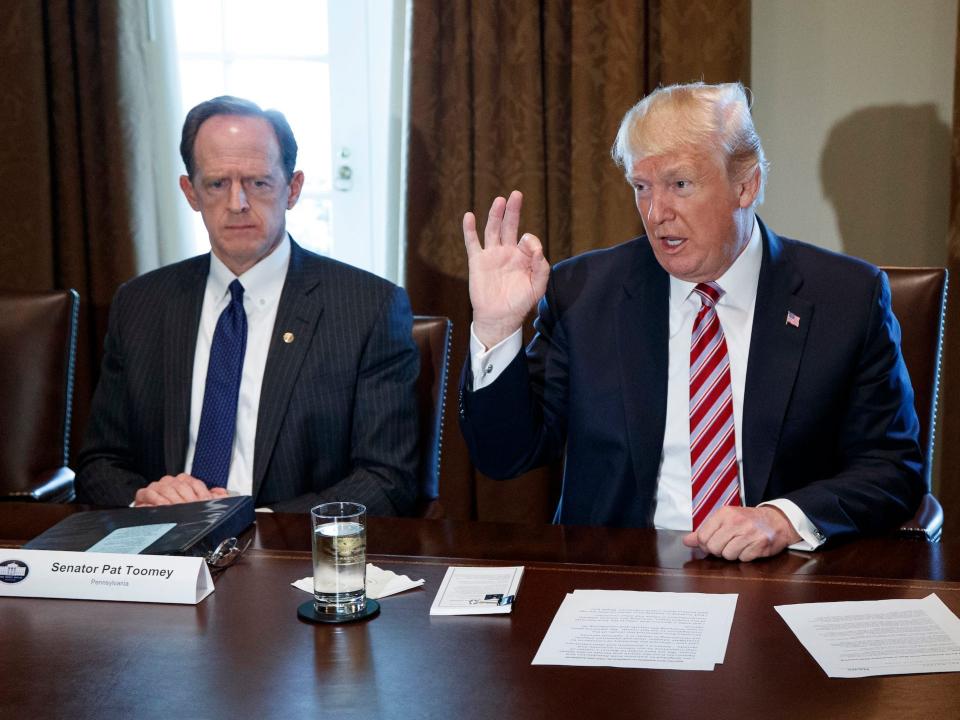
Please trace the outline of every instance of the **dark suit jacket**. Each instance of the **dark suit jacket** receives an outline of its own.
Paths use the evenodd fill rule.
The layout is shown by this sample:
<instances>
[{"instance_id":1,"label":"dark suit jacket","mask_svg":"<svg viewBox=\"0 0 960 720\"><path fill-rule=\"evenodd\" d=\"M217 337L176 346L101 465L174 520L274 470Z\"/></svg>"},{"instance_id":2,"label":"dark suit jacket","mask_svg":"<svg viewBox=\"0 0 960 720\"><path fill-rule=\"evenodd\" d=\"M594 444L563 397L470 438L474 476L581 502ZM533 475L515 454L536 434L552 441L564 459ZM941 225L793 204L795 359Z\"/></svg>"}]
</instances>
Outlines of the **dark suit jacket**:
<instances>
[{"instance_id":1,"label":"dark suit jacket","mask_svg":"<svg viewBox=\"0 0 960 720\"><path fill-rule=\"evenodd\" d=\"M262 385L255 438L253 492L256 504L283 510L306 510L323 500L346 500L364 503L371 514L403 514L412 510L416 495L417 429L415 390L419 356L412 339L410 306L404 291L371 274L303 250L291 241L290 263L278 307ZM128 505L137 490L164 475L183 472L187 448L194 351L210 260L207 254L150 272L120 287L112 304L100 380L94 397L88 433L80 455L76 483L78 501L106 505ZM285 332L294 333L293 343L282 341Z\"/></svg>"},{"instance_id":2,"label":"dark suit jacket","mask_svg":"<svg viewBox=\"0 0 960 720\"><path fill-rule=\"evenodd\" d=\"M886 529L910 517L924 490L913 393L899 347L900 330L891 310L888 282L884 273L864 262L776 236L761 224L763 252L745 387L742 447L746 505L780 497L794 501L827 538ZM565 456L563 490L555 520L560 523L646 527L652 524L666 416L669 276L658 264L645 236L614 248L591 252L559 264L553 271L535 323L537 336L492 385L474 393L468 360L461 390L461 426L476 467L495 478L509 477ZM800 318L799 328L785 322L788 310Z\"/></svg>"}]
</instances>

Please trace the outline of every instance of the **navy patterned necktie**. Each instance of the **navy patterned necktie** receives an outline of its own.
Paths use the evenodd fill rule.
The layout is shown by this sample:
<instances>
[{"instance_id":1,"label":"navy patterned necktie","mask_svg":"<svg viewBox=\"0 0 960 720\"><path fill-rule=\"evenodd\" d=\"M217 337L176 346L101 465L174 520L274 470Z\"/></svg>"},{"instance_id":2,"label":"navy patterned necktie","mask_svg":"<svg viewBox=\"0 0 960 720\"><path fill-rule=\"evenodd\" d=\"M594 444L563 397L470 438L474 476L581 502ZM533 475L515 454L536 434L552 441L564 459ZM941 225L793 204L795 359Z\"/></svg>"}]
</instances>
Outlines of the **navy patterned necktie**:
<instances>
[{"instance_id":1,"label":"navy patterned necktie","mask_svg":"<svg viewBox=\"0 0 960 720\"><path fill-rule=\"evenodd\" d=\"M211 347L198 434L191 474L211 487L226 487L228 479L236 423L237 407L247 336L247 320L243 305L244 288L236 278L230 285L231 300L218 319Z\"/></svg>"}]
</instances>

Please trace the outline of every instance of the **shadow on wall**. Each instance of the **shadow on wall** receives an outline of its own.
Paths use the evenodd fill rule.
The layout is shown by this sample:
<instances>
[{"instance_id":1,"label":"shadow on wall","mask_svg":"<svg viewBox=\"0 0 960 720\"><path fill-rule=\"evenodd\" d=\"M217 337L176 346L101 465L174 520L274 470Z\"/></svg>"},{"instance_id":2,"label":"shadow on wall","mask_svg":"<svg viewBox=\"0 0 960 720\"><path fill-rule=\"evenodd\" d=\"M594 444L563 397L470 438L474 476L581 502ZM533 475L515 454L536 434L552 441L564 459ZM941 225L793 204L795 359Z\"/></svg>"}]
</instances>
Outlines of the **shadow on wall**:
<instances>
[{"instance_id":1,"label":"shadow on wall","mask_svg":"<svg viewBox=\"0 0 960 720\"><path fill-rule=\"evenodd\" d=\"M939 117L934 104L877 106L861 109L847 116L832 128L821 156L820 176L824 194L834 208L845 253L863 258L878 265L943 266L946 262L950 182L951 131Z\"/></svg>"}]
</instances>

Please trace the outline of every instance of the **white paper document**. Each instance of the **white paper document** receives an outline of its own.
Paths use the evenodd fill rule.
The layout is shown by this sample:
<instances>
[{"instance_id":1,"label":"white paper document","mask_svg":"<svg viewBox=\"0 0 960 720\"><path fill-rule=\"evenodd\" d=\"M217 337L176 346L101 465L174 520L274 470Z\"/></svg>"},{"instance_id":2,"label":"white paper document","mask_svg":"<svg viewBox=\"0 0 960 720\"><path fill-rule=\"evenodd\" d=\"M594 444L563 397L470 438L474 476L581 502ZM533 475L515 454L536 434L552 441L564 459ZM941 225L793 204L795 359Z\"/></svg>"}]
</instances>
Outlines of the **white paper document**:
<instances>
[{"instance_id":1,"label":"white paper document","mask_svg":"<svg viewBox=\"0 0 960 720\"><path fill-rule=\"evenodd\" d=\"M723 662L736 605L737 594L716 594L583 590L577 590L564 599L533 660L533 665L562 665L694 670L713 670L715 665Z\"/></svg>"},{"instance_id":2,"label":"white paper document","mask_svg":"<svg viewBox=\"0 0 960 720\"><path fill-rule=\"evenodd\" d=\"M170 530L176 527L176 523L159 523L145 525L117 528L92 546L88 548L87 552L126 554L138 554L156 541Z\"/></svg>"},{"instance_id":3,"label":"white paper document","mask_svg":"<svg viewBox=\"0 0 960 720\"><path fill-rule=\"evenodd\" d=\"M514 567L476 567L450 566L447 570L430 610L430 615L480 615L509 613L512 609L524 568L520 566Z\"/></svg>"},{"instance_id":4,"label":"white paper document","mask_svg":"<svg viewBox=\"0 0 960 720\"><path fill-rule=\"evenodd\" d=\"M947 672L960 671L960 621L934 593L922 599L813 603L776 606L777 611L807 650L830 677L863 677L881 675Z\"/></svg>"}]
</instances>

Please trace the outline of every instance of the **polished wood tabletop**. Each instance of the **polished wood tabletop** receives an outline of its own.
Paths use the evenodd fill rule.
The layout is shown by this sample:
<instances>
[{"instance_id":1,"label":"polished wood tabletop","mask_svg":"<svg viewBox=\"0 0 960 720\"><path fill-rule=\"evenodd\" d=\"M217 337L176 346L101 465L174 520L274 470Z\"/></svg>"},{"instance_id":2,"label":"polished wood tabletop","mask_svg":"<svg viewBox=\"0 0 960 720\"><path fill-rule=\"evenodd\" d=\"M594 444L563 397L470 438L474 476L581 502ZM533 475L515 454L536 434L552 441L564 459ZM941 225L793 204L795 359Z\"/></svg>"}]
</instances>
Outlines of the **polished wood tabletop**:
<instances>
[{"instance_id":1,"label":"polished wood tabletop","mask_svg":"<svg viewBox=\"0 0 960 720\"><path fill-rule=\"evenodd\" d=\"M369 519L369 559L380 567L426 580L425 587L383 599L381 615L369 621L339 626L313 626L296 619L296 607L310 597L288 583L311 573L309 518L295 515L258 515L251 550L216 579L216 591L197 606L0 598L0 717L266 718L305 715L327 718L804 718L951 718L960 716L960 675L942 674L852 679L829 679L775 612L774 605L803 602L923 597L933 591L955 612L960 614L960 559L954 546L891 537L866 539L817 553L787 553L770 560L745 565L707 558L682 546L681 533L403 519ZM577 589L739 593L726 659L712 672L540 666L529 664L565 594ZM526 568L513 612L501 617L431 617L428 609L449 564L522 564ZM70 507L0 504L0 545L17 546L74 510Z\"/></svg>"}]
</instances>

